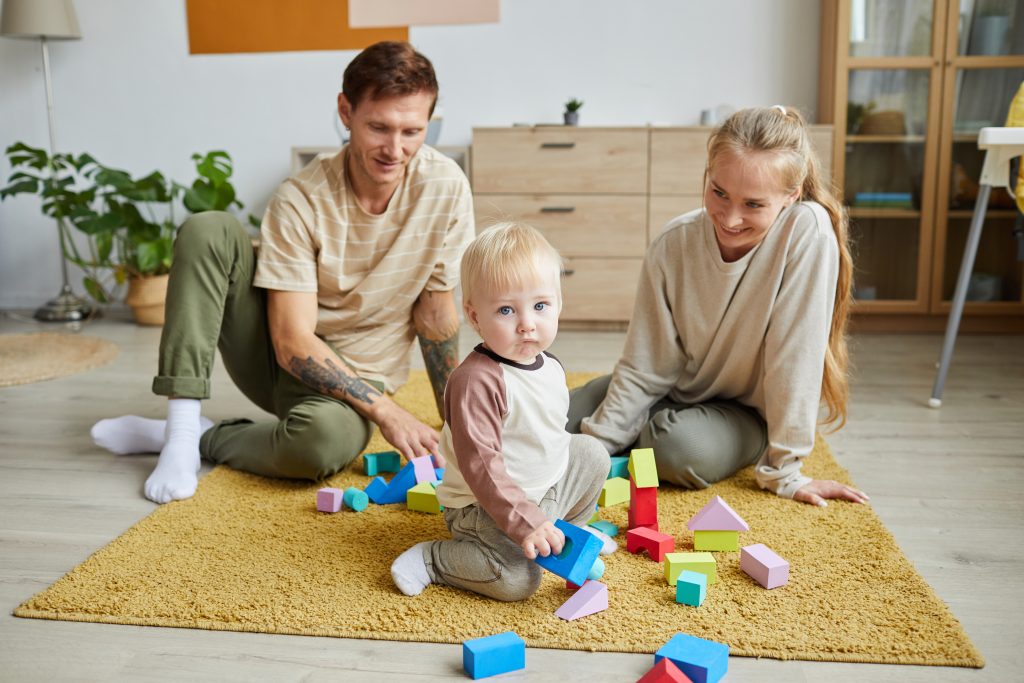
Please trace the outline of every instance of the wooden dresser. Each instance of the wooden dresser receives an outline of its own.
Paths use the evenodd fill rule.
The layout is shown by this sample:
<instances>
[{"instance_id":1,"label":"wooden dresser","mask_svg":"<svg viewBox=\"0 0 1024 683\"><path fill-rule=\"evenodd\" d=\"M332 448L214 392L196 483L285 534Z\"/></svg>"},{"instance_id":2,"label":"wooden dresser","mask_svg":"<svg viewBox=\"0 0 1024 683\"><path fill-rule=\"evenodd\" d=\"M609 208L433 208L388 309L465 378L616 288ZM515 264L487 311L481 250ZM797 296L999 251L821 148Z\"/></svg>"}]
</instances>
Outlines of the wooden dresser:
<instances>
[{"instance_id":1,"label":"wooden dresser","mask_svg":"<svg viewBox=\"0 0 1024 683\"><path fill-rule=\"evenodd\" d=\"M647 246L671 218L701 206L701 192L709 128L605 128L546 126L542 127L474 128L472 148L472 182L478 230L500 220L522 220L541 230L562 255L565 261L563 323L622 327L630 318L642 261ZM831 126L814 126L815 147L828 153L831 149Z\"/></svg>"}]
</instances>

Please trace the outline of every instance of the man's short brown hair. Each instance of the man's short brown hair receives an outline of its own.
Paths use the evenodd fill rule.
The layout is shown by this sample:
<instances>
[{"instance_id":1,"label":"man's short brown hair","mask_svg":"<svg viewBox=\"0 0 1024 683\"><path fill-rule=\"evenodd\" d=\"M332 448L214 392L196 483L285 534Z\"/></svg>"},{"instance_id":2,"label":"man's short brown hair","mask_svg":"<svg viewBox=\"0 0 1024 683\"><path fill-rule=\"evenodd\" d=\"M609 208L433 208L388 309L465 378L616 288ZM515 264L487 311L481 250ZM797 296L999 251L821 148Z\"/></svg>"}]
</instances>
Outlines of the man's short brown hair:
<instances>
[{"instance_id":1,"label":"man's short brown hair","mask_svg":"<svg viewBox=\"0 0 1024 683\"><path fill-rule=\"evenodd\" d=\"M436 103L438 88L435 72L430 61L406 42L382 41L368 47L358 54L347 67L344 73L342 91L354 110L364 98L374 99L415 94L421 92L432 94L431 115Z\"/></svg>"}]
</instances>

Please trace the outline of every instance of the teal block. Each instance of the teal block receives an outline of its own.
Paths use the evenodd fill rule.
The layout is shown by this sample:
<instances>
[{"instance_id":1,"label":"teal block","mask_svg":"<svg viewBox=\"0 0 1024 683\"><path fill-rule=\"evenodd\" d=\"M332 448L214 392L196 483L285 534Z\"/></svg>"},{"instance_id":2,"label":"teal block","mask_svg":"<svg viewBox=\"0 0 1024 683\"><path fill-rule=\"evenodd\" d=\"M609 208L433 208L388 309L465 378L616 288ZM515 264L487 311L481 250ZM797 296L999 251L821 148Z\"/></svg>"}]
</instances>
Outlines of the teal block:
<instances>
[{"instance_id":1,"label":"teal block","mask_svg":"<svg viewBox=\"0 0 1024 683\"><path fill-rule=\"evenodd\" d=\"M611 464L608 479L619 477L629 479L628 464L629 456L613 456L610 458Z\"/></svg>"},{"instance_id":2,"label":"teal block","mask_svg":"<svg viewBox=\"0 0 1024 683\"><path fill-rule=\"evenodd\" d=\"M589 526L593 527L608 536L613 538L619 534L619 527L613 523L603 520L597 520L599 521L590 522Z\"/></svg>"},{"instance_id":3,"label":"teal block","mask_svg":"<svg viewBox=\"0 0 1024 683\"><path fill-rule=\"evenodd\" d=\"M377 452L364 454L363 458L365 473L368 476L375 476L381 473L394 473L398 472L401 466L401 459L400 454L396 451L391 451Z\"/></svg>"},{"instance_id":4,"label":"teal block","mask_svg":"<svg viewBox=\"0 0 1024 683\"><path fill-rule=\"evenodd\" d=\"M568 523L561 519L555 519L555 526L561 530L565 537L565 544L562 551L559 555L538 556L535 560L540 566L573 583L582 586L598 557L599 552L603 545L602 541L593 534L583 529Z\"/></svg>"},{"instance_id":5,"label":"teal block","mask_svg":"<svg viewBox=\"0 0 1024 683\"><path fill-rule=\"evenodd\" d=\"M683 570L677 579L676 588L676 602L693 606L700 606L706 598L707 586L707 577L705 574L688 570Z\"/></svg>"},{"instance_id":6,"label":"teal block","mask_svg":"<svg viewBox=\"0 0 1024 683\"><path fill-rule=\"evenodd\" d=\"M354 487L349 487L344 491L343 498L343 502L345 506L354 511L359 512L365 509L368 504L368 494Z\"/></svg>"},{"instance_id":7,"label":"teal block","mask_svg":"<svg viewBox=\"0 0 1024 683\"><path fill-rule=\"evenodd\" d=\"M655 663L664 658L670 659L694 683L717 683L727 672L729 649L727 645L681 633L677 633L655 653Z\"/></svg>"},{"instance_id":8,"label":"teal block","mask_svg":"<svg viewBox=\"0 0 1024 683\"><path fill-rule=\"evenodd\" d=\"M511 631L490 636L463 641L463 665L465 671L473 680L518 670L525 668L525 642L516 634Z\"/></svg>"}]
</instances>

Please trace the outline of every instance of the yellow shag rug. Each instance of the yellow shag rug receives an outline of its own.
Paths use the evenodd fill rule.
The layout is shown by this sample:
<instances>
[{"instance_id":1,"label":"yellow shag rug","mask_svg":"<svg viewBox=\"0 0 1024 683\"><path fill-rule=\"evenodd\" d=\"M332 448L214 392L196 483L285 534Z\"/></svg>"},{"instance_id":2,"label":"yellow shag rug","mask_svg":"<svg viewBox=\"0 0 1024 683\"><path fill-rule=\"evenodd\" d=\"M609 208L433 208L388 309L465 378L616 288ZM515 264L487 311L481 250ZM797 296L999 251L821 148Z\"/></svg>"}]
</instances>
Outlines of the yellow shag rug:
<instances>
[{"instance_id":1,"label":"yellow shag rug","mask_svg":"<svg viewBox=\"0 0 1024 683\"><path fill-rule=\"evenodd\" d=\"M19 617L156 626L450 643L512 629L534 647L652 653L678 631L729 644L733 655L812 660L982 667L983 660L951 613L910 564L870 507L836 502L823 510L781 499L757 490L751 470L701 492L664 486L659 491L660 527L676 537L677 549L689 549L692 539L685 522L714 495L721 495L751 525L741 544L764 543L791 562L791 577L787 586L766 591L738 568L738 553L716 553L719 577L700 608L677 604L659 563L625 552L624 530L619 536L620 550L605 559L610 609L569 623L553 614L569 596L561 579L548 573L537 594L522 603L501 603L446 587L432 586L417 598L404 597L392 584L388 566L398 554L416 542L447 536L442 517L405 510L405 505L371 506L363 512L318 513L314 507L317 484L265 479L219 467L203 478L194 498L162 506L51 586L15 609ZM396 398L421 418L439 424L425 374L418 373ZM810 476L850 481L847 472L838 466L821 440L805 466ZM366 486L360 461L325 483L334 487ZM628 507L601 508L601 517L625 527ZM377 435L368 450L388 449Z\"/></svg>"},{"instance_id":2,"label":"yellow shag rug","mask_svg":"<svg viewBox=\"0 0 1024 683\"><path fill-rule=\"evenodd\" d=\"M0 387L25 384L62 377L102 366L112 361L120 353L117 345L110 341L86 335L48 332L41 333L0 335Z\"/></svg>"}]
</instances>

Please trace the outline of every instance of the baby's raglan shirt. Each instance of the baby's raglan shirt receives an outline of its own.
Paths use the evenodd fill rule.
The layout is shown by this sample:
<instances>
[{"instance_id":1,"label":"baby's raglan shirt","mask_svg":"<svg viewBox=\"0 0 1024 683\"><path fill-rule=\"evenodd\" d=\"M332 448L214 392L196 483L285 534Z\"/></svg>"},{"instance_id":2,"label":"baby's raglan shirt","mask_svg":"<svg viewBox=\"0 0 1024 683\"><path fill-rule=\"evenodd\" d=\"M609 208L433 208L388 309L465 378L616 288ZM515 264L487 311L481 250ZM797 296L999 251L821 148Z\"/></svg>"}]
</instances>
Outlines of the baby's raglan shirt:
<instances>
[{"instance_id":1,"label":"baby's raglan shirt","mask_svg":"<svg viewBox=\"0 0 1024 683\"><path fill-rule=\"evenodd\" d=\"M476 347L448 379L445 395L446 421L441 434L440 451L447 461L443 483L437 488L438 502L445 507L460 508L477 503L508 536L518 543L547 520L537 505L548 490L563 477L567 468L570 436L565 428L569 402L564 369L554 356L543 352L528 366L497 356L481 344Z\"/></svg>"}]
</instances>

